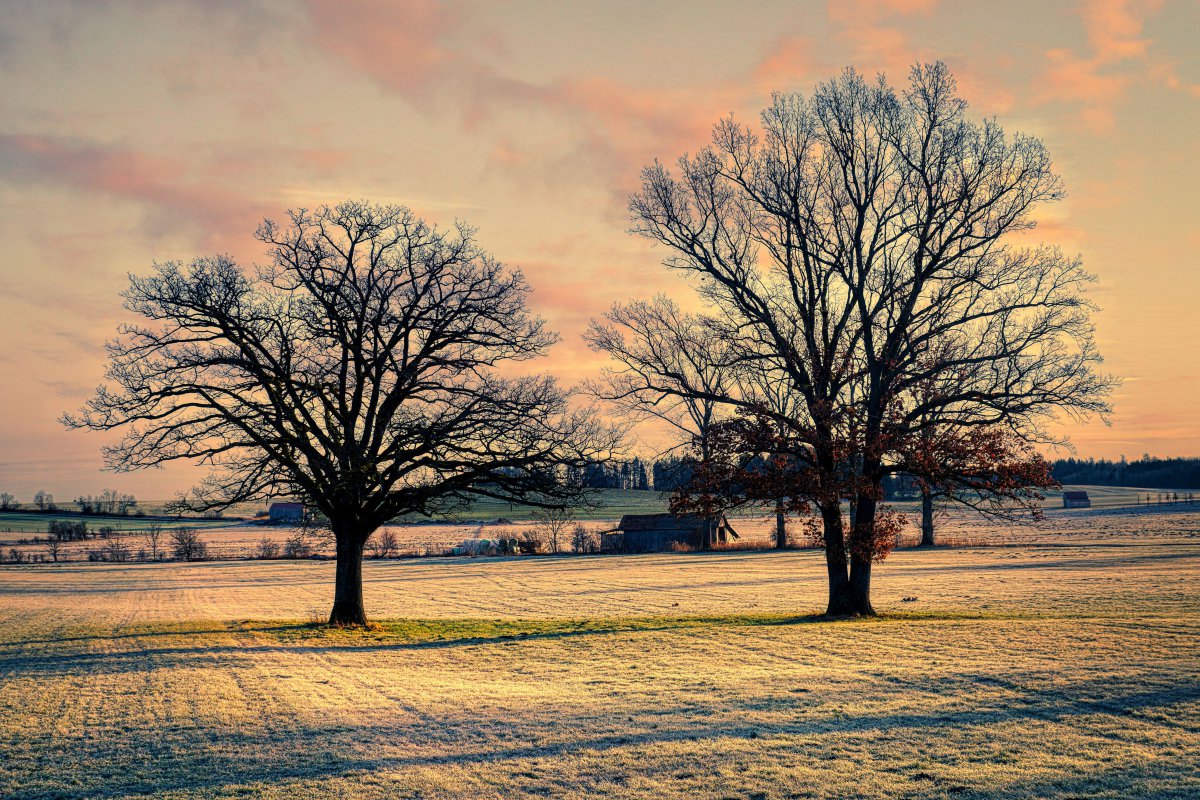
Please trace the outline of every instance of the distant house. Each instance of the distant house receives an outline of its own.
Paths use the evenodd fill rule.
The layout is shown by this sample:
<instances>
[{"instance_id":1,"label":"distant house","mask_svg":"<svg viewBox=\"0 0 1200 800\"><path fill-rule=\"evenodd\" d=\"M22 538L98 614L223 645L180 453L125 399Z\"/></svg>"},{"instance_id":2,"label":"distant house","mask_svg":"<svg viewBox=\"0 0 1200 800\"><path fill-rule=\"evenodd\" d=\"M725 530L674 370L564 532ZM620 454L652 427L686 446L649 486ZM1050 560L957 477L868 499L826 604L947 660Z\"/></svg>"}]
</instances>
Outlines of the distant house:
<instances>
[{"instance_id":1,"label":"distant house","mask_svg":"<svg viewBox=\"0 0 1200 800\"><path fill-rule=\"evenodd\" d=\"M303 521L305 508L303 503L293 502L278 502L270 504L268 515L269 522L274 523L297 523Z\"/></svg>"},{"instance_id":2,"label":"distant house","mask_svg":"<svg viewBox=\"0 0 1200 800\"><path fill-rule=\"evenodd\" d=\"M601 533L601 552L618 553L639 553L668 551L677 546L698 549L702 546L708 522L699 515L644 514L633 514L623 515L616 529ZM715 542L726 543L739 537L723 514L716 522Z\"/></svg>"},{"instance_id":3,"label":"distant house","mask_svg":"<svg viewBox=\"0 0 1200 800\"><path fill-rule=\"evenodd\" d=\"M1073 491L1064 491L1062 496L1063 504L1063 508L1089 508L1091 504L1087 491L1071 490Z\"/></svg>"}]
</instances>

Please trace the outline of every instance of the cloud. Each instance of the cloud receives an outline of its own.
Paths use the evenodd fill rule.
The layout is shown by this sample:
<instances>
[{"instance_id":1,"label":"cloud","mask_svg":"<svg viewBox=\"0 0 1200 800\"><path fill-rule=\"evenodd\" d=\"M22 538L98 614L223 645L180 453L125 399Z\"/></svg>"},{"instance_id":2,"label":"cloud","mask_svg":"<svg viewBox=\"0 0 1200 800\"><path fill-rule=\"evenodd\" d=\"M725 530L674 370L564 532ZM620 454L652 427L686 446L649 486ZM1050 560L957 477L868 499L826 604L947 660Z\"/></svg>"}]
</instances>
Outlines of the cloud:
<instances>
[{"instance_id":1,"label":"cloud","mask_svg":"<svg viewBox=\"0 0 1200 800\"><path fill-rule=\"evenodd\" d=\"M152 237L166 233L188 233L207 249L248 237L260 219L279 210L272 197L252 196L253 189L236 189L237 182L281 164L293 172L327 175L341 168L349 157L344 151L324 148L229 148L221 150L194 149L185 156L155 152L77 138L34 134L0 134L0 176L11 182L54 184L135 202L145 210L145 228Z\"/></svg>"},{"instance_id":2,"label":"cloud","mask_svg":"<svg viewBox=\"0 0 1200 800\"><path fill-rule=\"evenodd\" d=\"M1086 32L1087 52L1083 53L1071 49L1051 48L1044 53L1044 66L1034 83L1034 100L1043 104L1059 104L1075 110L1077 123L1084 129L1096 134L1106 134L1115 130L1116 115L1134 87L1140 85L1158 85L1200 98L1200 85L1188 84L1180 79L1173 63L1165 60L1155 51L1153 39L1145 35L1145 22L1162 8L1162 0L1088 0L1079 7L1079 18Z\"/></svg>"},{"instance_id":3,"label":"cloud","mask_svg":"<svg viewBox=\"0 0 1200 800\"><path fill-rule=\"evenodd\" d=\"M260 208L247 198L217 182L202 179L195 175L188 162L179 158L78 139L41 135L0 135L0 172L11 180L54 183L138 202L147 209L149 227L177 230L182 226L192 227L206 240L238 228L244 229Z\"/></svg>"}]
</instances>

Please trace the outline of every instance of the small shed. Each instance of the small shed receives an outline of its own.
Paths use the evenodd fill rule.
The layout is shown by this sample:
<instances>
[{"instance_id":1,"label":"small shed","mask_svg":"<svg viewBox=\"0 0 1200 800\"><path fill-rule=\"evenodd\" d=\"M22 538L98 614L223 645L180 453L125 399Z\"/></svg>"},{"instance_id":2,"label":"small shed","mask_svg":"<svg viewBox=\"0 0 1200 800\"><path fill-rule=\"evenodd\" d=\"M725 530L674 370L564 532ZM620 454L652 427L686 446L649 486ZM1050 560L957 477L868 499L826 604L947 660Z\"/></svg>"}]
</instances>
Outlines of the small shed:
<instances>
[{"instance_id":1,"label":"small shed","mask_svg":"<svg viewBox=\"0 0 1200 800\"><path fill-rule=\"evenodd\" d=\"M1062 496L1063 508L1088 508L1092 505L1087 492L1079 490L1071 490L1069 491L1064 491Z\"/></svg>"},{"instance_id":2,"label":"small shed","mask_svg":"<svg viewBox=\"0 0 1200 800\"><path fill-rule=\"evenodd\" d=\"M668 551L677 546L698 549L703 545L708 521L698 515L675 515L668 513L653 514L629 514L623 515L616 529L601 533L601 552L614 553L639 553ZM725 543L740 537L722 514L716 522L715 543Z\"/></svg>"},{"instance_id":3,"label":"small shed","mask_svg":"<svg viewBox=\"0 0 1200 800\"><path fill-rule=\"evenodd\" d=\"M305 508L303 503L295 502L278 502L270 504L268 515L269 522L274 523L297 523L303 521Z\"/></svg>"}]
</instances>

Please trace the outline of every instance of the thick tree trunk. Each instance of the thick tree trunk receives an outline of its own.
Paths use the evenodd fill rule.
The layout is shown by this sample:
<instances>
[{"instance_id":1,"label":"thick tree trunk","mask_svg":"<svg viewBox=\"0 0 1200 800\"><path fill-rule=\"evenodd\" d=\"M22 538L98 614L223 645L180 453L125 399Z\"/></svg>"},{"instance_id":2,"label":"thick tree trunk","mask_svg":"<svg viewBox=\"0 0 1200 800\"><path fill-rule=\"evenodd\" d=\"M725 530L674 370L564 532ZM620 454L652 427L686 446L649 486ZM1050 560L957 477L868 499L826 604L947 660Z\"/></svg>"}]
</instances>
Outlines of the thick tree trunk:
<instances>
[{"instance_id":1,"label":"thick tree trunk","mask_svg":"<svg viewBox=\"0 0 1200 800\"><path fill-rule=\"evenodd\" d=\"M927 487L922 488L921 507L922 518L921 523L921 546L931 547L935 546L934 530L934 520L933 497L931 489Z\"/></svg>"},{"instance_id":2,"label":"thick tree trunk","mask_svg":"<svg viewBox=\"0 0 1200 800\"><path fill-rule=\"evenodd\" d=\"M362 573L363 551L367 536L358 531L340 531L335 528L336 544L336 570L334 604L329 619L329 624L339 626L363 626L367 625L362 588Z\"/></svg>"},{"instance_id":3,"label":"thick tree trunk","mask_svg":"<svg viewBox=\"0 0 1200 800\"><path fill-rule=\"evenodd\" d=\"M786 549L787 545L786 523L783 500L779 499L776 504L775 514L776 518L775 545L776 549Z\"/></svg>"},{"instance_id":4,"label":"thick tree trunk","mask_svg":"<svg viewBox=\"0 0 1200 800\"><path fill-rule=\"evenodd\" d=\"M849 590L849 613L855 616L875 616L876 612L873 608L870 598L872 564L870 559L863 559L852 555L850 567Z\"/></svg>"},{"instance_id":5,"label":"thick tree trunk","mask_svg":"<svg viewBox=\"0 0 1200 800\"><path fill-rule=\"evenodd\" d=\"M846 613L857 616L876 616L870 599L871 577L871 568L870 543L873 537L877 504L876 498L869 493L861 493L854 504L857 510L855 517L855 527L851 529L849 582Z\"/></svg>"},{"instance_id":6,"label":"thick tree trunk","mask_svg":"<svg viewBox=\"0 0 1200 800\"><path fill-rule=\"evenodd\" d=\"M822 518L828 578L828 601L826 615L841 616L851 614L849 583L845 545L845 537L840 502L835 502L820 506Z\"/></svg>"}]
</instances>

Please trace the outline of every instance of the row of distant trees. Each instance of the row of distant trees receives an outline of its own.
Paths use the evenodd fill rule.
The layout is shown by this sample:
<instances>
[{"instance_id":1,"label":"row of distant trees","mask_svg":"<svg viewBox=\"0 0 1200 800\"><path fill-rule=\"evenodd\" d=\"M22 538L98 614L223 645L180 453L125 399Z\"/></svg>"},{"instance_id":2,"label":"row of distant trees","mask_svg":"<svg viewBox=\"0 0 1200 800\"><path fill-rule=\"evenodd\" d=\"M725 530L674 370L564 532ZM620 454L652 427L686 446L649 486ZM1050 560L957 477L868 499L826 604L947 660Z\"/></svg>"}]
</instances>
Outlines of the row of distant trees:
<instances>
[{"instance_id":1,"label":"row of distant trees","mask_svg":"<svg viewBox=\"0 0 1200 800\"><path fill-rule=\"evenodd\" d=\"M1053 476L1063 484L1073 484L1142 487L1169 487L1175 489L1200 489L1200 458L1158 458L1147 454L1135 461L1128 461L1123 457L1116 461L1106 460L1065 458L1053 461Z\"/></svg>"},{"instance_id":2,"label":"row of distant trees","mask_svg":"<svg viewBox=\"0 0 1200 800\"><path fill-rule=\"evenodd\" d=\"M98 495L80 495L71 503L79 513L86 515L124 516L139 513L137 499L132 495L119 492L113 489L105 489ZM62 510L56 501L54 495L44 490L39 490L34 494L30 505L31 509L40 512L50 512ZM18 511L26 508L11 492L0 492L0 511Z\"/></svg>"}]
</instances>

